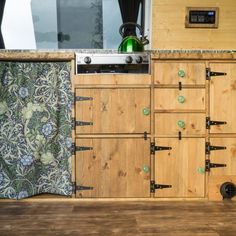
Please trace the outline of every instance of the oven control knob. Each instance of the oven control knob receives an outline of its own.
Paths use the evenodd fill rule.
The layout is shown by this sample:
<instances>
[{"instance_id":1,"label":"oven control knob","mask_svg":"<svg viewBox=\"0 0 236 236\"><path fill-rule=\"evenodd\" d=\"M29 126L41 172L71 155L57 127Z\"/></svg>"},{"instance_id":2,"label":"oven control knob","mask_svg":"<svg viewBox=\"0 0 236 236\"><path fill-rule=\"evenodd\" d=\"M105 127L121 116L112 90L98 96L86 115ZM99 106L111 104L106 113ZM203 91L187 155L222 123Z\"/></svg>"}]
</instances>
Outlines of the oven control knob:
<instances>
[{"instance_id":1,"label":"oven control knob","mask_svg":"<svg viewBox=\"0 0 236 236\"><path fill-rule=\"evenodd\" d=\"M128 64L132 63L133 60L131 56L127 56L125 60L127 64L128 62Z\"/></svg>"},{"instance_id":2,"label":"oven control knob","mask_svg":"<svg viewBox=\"0 0 236 236\"><path fill-rule=\"evenodd\" d=\"M91 62L91 57L87 56L84 58L84 62L87 64L90 64Z\"/></svg>"},{"instance_id":3,"label":"oven control knob","mask_svg":"<svg viewBox=\"0 0 236 236\"><path fill-rule=\"evenodd\" d=\"M137 56L136 59L136 63L142 63L143 62L143 58L141 56Z\"/></svg>"}]
</instances>

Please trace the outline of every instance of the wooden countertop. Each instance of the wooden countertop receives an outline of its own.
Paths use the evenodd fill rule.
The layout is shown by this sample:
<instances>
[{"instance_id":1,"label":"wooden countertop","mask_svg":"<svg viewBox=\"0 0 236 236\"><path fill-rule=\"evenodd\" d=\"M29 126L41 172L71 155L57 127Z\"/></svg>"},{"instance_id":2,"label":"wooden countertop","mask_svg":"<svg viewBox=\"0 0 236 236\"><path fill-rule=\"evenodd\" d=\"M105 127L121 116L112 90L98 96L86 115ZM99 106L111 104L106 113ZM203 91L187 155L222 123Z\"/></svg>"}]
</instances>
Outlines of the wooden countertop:
<instances>
[{"instance_id":1,"label":"wooden countertop","mask_svg":"<svg viewBox=\"0 0 236 236\"><path fill-rule=\"evenodd\" d=\"M4 60L37 61L69 61L75 59L75 53L83 53L84 51L87 53L105 53L110 54L118 52L115 50L92 50L84 49L86 50L79 49L81 50L50 50L46 51L40 50L0 50L0 60ZM183 59L192 60L229 60L236 59L236 50L149 50L144 52L151 55L152 60L185 60Z\"/></svg>"},{"instance_id":2,"label":"wooden countertop","mask_svg":"<svg viewBox=\"0 0 236 236\"><path fill-rule=\"evenodd\" d=\"M40 51L34 50L36 51L24 50L0 50L0 60L11 60L38 61L69 61L75 58L75 53L70 51L71 52L61 51Z\"/></svg>"}]
</instances>

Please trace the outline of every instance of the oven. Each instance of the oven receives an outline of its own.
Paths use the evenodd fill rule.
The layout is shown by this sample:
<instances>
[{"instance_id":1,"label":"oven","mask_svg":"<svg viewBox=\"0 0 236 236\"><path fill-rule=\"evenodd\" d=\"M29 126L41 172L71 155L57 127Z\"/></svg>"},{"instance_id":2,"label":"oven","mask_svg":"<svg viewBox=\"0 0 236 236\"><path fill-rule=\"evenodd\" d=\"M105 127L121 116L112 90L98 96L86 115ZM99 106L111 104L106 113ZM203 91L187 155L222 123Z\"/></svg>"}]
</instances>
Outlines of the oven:
<instances>
[{"instance_id":1,"label":"oven","mask_svg":"<svg viewBox=\"0 0 236 236\"><path fill-rule=\"evenodd\" d=\"M89 53L76 53L76 74L83 74L106 73L121 73L144 74L150 74L150 55L147 53L126 53L97 53L93 54Z\"/></svg>"}]
</instances>

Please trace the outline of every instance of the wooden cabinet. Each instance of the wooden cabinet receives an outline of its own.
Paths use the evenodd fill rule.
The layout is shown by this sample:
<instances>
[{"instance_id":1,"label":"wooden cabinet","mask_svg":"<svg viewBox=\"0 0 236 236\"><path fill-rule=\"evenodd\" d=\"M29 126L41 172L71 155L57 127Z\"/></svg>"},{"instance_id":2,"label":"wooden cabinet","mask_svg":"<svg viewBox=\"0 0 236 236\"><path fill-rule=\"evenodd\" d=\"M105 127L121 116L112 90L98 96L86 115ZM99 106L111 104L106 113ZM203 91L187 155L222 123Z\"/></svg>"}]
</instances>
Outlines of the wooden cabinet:
<instances>
[{"instance_id":1,"label":"wooden cabinet","mask_svg":"<svg viewBox=\"0 0 236 236\"><path fill-rule=\"evenodd\" d=\"M216 168L211 168L209 179L209 200L222 200L222 197L220 193L220 189L223 183L228 182L233 182L236 186L236 108L236 63L230 62L216 62L214 63L210 63L210 71L214 74L210 78L210 84L209 88L210 98L210 112L209 120L213 121L216 123L209 126L209 131L210 139L209 139L212 149L209 153L209 158L210 162L216 164ZM233 199L236 200L235 196Z\"/></svg>"},{"instance_id":2,"label":"wooden cabinet","mask_svg":"<svg viewBox=\"0 0 236 236\"><path fill-rule=\"evenodd\" d=\"M211 77L210 84L210 119L217 121L224 121L228 124L212 126L210 132L213 133L236 133L236 121L235 123L236 117L236 63L210 63L210 67L211 71L220 72L226 73L226 75L220 75Z\"/></svg>"},{"instance_id":3,"label":"wooden cabinet","mask_svg":"<svg viewBox=\"0 0 236 236\"><path fill-rule=\"evenodd\" d=\"M80 138L76 140L76 146L80 148L81 150L77 152L76 159L76 181L82 188L76 192L76 197L150 197L150 139L145 140L142 138L102 138L92 138L82 139ZM88 148L88 150L82 150L83 147Z\"/></svg>"},{"instance_id":4,"label":"wooden cabinet","mask_svg":"<svg viewBox=\"0 0 236 236\"><path fill-rule=\"evenodd\" d=\"M158 146L170 147L172 150L164 150L156 152L155 157L155 182L166 185L171 185L171 188L164 188L160 190L155 192L155 197L204 197L205 181L205 174L198 170L204 169L205 165L205 138L184 138L180 140L176 138L156 138L154 143Z\"/></svg>"},{"instance_id":5,"label":"wooden cabinet","mask_svg":"<svg viewBox=\"0 0 236 236\"><path fill-rule=\"evenodd\" d=\"M115 87L111 88L84 88L76 89L76 118L77 122L81 122L80 125L76 126L76 133L80 134L83 133L92 133L96 134L107 133L142 133L146 132L150 133L150 89L146 88L118 88Z\"/></svg>"},{"instance_id":6,"label":"wooden cabinet","mask_svg":"<svg viewBox=\"0 0 236 236\"><path fill-rule=\"evenodd\" d=\"M78 75L74 76L75 88L75 114L76 126L75 130L76 146L76 197L81 198L157 198L208 198L212 200L220 200L220 186L227 181L235 183L236 159L236 63L230 62L213 62L209 60L167 60L157 59L152 61L152 76L146 75L119 74L115 75ZM217 123L222 122L227 124Z\"/></svg>"},{"instance_id":7,"label":"wooden cabinet","mask_svg":"<svg viewBox=\"0 0 236 236\"><path fill-rule=\"evenodd\" d=\"M206 91L205 87L206 75L206 67L204 63L184 62L170 62L154 62L154 81L155 85L154 92L154 133L156 150L154 156L154 166L155 182L159 187L155 192L154 196L158 198L168 197L185 198L201 198L205 197L205 148L206 122Z\"/></svg>"},{"instance_id":8,"label":"wooden cabinet","mask_svg":"<svg viewBox=\"0 0 236 236\"><path fill-rule=\"evenodd\" d=\"M76 197L81 198L145 198L150 197L150 186L151 170L150 147L151 119L151 96L150 75L118 74L116 75L100 74L77 75L74 77L75 85L75 141L76 139L75 147L76 151L75 160Z\"/></svg>"}]
</instances>

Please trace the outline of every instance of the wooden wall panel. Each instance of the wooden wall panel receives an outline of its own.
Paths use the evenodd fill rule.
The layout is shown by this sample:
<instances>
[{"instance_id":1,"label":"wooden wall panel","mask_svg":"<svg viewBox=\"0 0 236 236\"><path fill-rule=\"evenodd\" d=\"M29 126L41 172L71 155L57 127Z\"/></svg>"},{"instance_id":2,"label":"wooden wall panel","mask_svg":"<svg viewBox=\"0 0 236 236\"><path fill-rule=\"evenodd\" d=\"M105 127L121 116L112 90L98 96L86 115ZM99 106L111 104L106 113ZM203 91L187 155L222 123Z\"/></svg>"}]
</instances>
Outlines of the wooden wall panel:
<instances>
[{"instance_id":1,"label":"wooden wall panel","mask_svg":"<svg viewBox=\"0 0 236 236\"><path fill-rule=\"evenodd\" d=\"M152 49L234 49L236 44L236 0L207 0L203 1L195 0L152 0ZM185 13L186 7L219 7L219 25L218 29L200 28L195 29L191 28L185 28Z\"/></svg>"}]
</instances>

